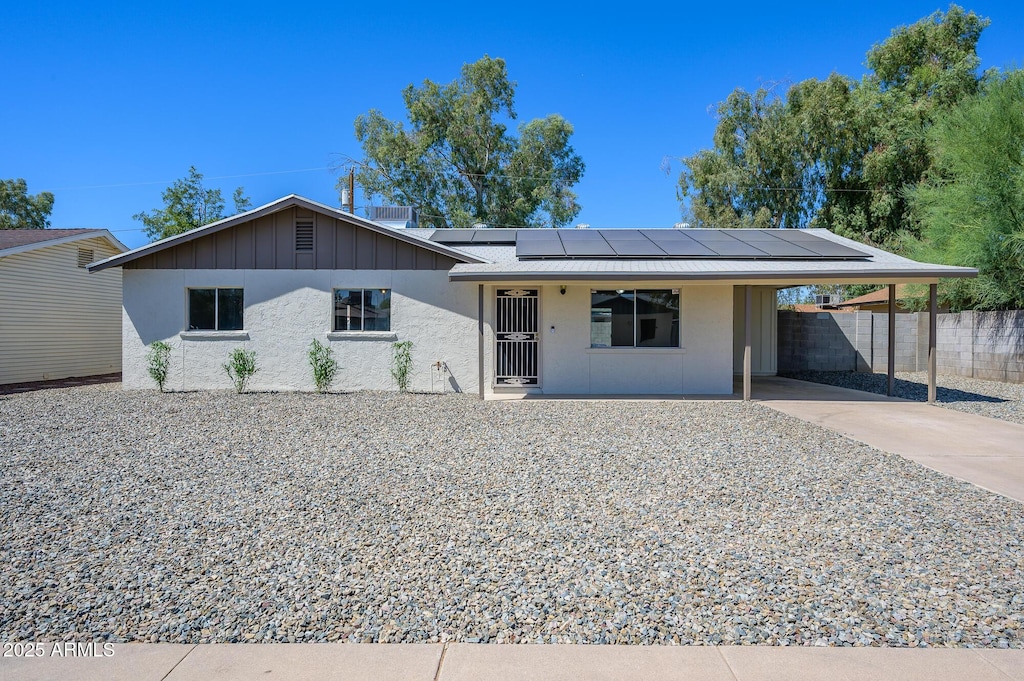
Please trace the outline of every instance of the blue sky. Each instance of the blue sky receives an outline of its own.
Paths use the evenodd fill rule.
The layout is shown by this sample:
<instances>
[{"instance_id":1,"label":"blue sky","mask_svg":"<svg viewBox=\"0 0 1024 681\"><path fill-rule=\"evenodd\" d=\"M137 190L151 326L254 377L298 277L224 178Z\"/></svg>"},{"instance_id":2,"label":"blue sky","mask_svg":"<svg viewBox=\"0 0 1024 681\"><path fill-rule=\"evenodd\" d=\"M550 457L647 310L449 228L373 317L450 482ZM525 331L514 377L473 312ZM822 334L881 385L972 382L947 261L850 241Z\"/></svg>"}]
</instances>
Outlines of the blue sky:
<instances>
[{"instance_id":1,"label":"blue sky","mask_svg":"<svg viewBox=\"0 0 1024 681\"><path fill-rule=\"evenodd\" d=\"M871 0L857 3L615 3L599 8L593 3L214 3L8 3L4 10L0 56L10 75L0 118L0 178L25 177L32 193L48 189L57 195L51 226L107 228L132 248L147 242L131 215L161 206L160 192L193 165L227 196L241 184L256 205L293 193L337 206L336 174L327 169L345 156L361 155L352 130L355 117L376 107L392 118L404 117L400 90L425 78L448 83L463 64L485 55L505 58L511 78L518 82L516 106L520 121L559 112L575 126L573 143L588 167L577 189L583 209L576 220L597 227L670 227L681 215L675 192L679 163L666 175L663 162L709 147L715 122L711 109L734 88L826 77L832 71L860 77L867 50L894 29L948 6L932 2ZM983 68L1024 65L1024 4L1016 0L984 0L963 6L993 20L978 46Z\"/></svg>"}]
</instances>

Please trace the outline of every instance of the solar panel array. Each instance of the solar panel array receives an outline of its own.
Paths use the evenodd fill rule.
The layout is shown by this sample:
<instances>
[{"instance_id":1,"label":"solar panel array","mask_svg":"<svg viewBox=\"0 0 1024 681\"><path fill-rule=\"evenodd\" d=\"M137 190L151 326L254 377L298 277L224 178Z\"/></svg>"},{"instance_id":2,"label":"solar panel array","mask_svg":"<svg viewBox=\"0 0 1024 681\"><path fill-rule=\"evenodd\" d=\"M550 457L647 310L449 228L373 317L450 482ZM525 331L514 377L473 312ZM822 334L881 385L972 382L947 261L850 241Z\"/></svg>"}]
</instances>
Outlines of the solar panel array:
<instances>
[{"instance_id":1,"label":"solar panel array","mask_svg":"<svg viewBox=\"0 0 1024 681\"><path fill-rule=\"evenodd\" d=\"M518 259L742 259L846 260L870 258L869 254L800 230L725 229L624 229L587 230L525 229L452 229L435 231L430 240L450 245L515 245Z\"/></svg>"}]
</instances>

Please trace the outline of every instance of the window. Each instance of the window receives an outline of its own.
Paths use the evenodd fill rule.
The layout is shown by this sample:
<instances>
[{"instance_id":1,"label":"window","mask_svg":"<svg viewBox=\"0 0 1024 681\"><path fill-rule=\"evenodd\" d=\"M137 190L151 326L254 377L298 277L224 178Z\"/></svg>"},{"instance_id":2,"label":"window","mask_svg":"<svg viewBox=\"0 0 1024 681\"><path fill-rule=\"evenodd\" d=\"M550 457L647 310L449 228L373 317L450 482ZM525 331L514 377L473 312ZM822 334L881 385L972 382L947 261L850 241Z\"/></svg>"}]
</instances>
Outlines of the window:
<instances>
[{"instance_id":1,"label":"window","mask_svg":"<svg viewBox=\"0 0 1024 681\"><path fill-rule=\"evenodd\" d=\"M390 331L391 305L391 289L334 289L334 331Z\"/></svg>"},{"instance_id":2,"label":"window","mask_svg":"<svg viewBox=\"0 0 1024 681\"><path fill-rule=\"evenodd\" d=\"M243 288L195 288L188 290L188 329L193 330L243 330Z\"/></svg>"},{"instance_id":3,"label":"window","mask_svg":"<svg viewBox=\"0 0 1024 681\"><path fill-rule=\"evenodd\" d=\"M679 290L591 290L591 347L679 347Z\"/></svg>"}]
</instances>

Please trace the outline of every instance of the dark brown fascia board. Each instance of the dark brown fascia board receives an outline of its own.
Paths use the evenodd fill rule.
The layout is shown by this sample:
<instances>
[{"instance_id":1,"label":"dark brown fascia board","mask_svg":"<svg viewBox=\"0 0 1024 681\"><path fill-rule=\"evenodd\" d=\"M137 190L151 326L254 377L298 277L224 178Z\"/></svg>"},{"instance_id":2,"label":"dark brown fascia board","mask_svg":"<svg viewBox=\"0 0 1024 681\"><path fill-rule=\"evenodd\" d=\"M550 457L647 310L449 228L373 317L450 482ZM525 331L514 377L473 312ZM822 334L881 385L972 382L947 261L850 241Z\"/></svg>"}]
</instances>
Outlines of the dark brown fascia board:
<instances>
[{"instance_id":1,"label":"dark brown fascia board","mask_svg":"<svg viewBox=\"0 0 1024 681\"><path fill-rule=\"evenodd\" d=\"M239 224L260 218L294 206L302 207L341 220L454 259L466 263L482 264L486 261L452 248L382 226L368 220L292 194L257 208L210 224L179 235L172 236L113 257L95 263L87 267L89 272L99 271L112 267L119 266L142 257L233 227Z\"/></svg>"},{"instance_id":2,"label":"dark brown fascia board","mask_svg":"<svg viewBox=\"0 0 1024 681\"><path fill-rule=\"evenodd\" d=\"M449 272L449 281L478 282L561 281L679 281L756 280L787 284L794 281L804 281L820 283L844 279L877 279L880 283L897 279L901 282L934 283L943 278L974 278L979 272L972 268L956 268L951 270L936 271L918 270L914 272L886 270L836 271L832 272L810 271L794 271L782 273L758 272L701 272L697 273L643 272L534 272L503 273L499 272Z\"/></svg>"}]
</instances>

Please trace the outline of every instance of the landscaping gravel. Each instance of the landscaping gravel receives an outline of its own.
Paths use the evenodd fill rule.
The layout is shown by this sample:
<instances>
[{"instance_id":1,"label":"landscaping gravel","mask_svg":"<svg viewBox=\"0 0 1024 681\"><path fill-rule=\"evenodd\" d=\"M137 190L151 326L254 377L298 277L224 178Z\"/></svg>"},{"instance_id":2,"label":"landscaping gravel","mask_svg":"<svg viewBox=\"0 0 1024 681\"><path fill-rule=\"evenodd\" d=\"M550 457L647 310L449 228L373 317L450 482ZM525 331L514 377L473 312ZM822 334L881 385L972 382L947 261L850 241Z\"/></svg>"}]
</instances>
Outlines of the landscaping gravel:
<instances>
[{"instance_id":1,"label":"landscaping gravel","mask_svg":"<svg viewBox=\"0 0 1024 681\"><path fill-rule=\"evenodd\" d=\"M1022 424L1024 424L1024 384L1007 383L955 376L938 375L936 381L936 398L939 406ZM888 378L885 373L864 373L840 371L802 371L784 375L790 378L832 385L886 395ZM928 381L926 372L896 372L895 397L926 402Z\"/></svg>"},{"instance_id":2,"label":"landscaping gravel","mask_svg":"<svg viewBox=\"0 0 1024 681\"><path fill-rule=\"evenodd\" d=\"M115 384L0 396L0 512L0 640L208 641L418 641L941 646L1021 647L1024 636L1024 506L753 403L734 401L556 401L480 402L468 396L365 393L347 395L121 392Z\"/></svg>"}]
</instances>

